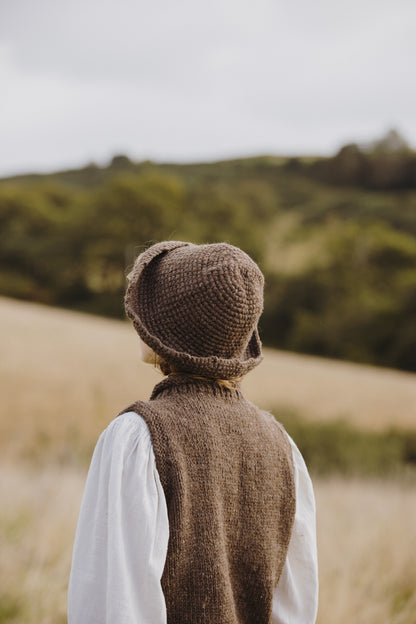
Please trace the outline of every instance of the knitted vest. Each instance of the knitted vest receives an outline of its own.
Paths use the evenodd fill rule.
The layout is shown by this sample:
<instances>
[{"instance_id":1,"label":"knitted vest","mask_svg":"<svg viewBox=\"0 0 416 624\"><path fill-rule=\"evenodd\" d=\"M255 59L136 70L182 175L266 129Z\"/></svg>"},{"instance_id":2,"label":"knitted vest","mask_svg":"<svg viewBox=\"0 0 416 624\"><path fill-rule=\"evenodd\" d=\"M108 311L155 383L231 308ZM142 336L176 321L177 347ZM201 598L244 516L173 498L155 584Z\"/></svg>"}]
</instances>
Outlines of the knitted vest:
<instances>
[{"instance_id":1,"label":"knitted vest","mask_svg":"<svg viewBox=\"0 0 416 624\"><path fill-rule=\"evenodd\" d=\"M168 624L268 624L271 620L273 592L279 580L286 557L295 511L295 484L290 443L283 429L270 414L263 412L246 400L240 390L228 390L213 382L175 375L164 380L155 387L149 402L136 402L123 411L135 411L146 421L150 432L157 467L167 504L170 531L167 557L162 579L162 586L166 602Z\"/></svg>"}]
</instances>

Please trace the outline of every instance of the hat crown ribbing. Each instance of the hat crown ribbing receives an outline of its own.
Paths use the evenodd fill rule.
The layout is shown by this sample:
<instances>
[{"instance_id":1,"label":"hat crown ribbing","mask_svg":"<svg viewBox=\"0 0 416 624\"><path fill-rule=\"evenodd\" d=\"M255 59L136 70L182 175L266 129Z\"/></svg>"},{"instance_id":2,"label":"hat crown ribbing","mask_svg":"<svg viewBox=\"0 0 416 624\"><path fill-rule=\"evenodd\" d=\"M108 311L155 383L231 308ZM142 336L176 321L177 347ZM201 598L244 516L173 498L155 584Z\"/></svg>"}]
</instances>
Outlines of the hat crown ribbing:
<instances>
[{"instance_id":1,"label":"hat crown ribbing","mask_svg":"<svg viewBox=\"0 0 416 624\"><path fill-rule=\"evenodd\" d=\"M263 275L252 259L240 249L225 243L202 245L171 241L154 245L137 258L125 298L126 311L142 339L160 356L179 370L202 375L227 378L244 374L262 360L261 345L258 337L257 324L263 305Z\"/></svg>"}]
</instances>

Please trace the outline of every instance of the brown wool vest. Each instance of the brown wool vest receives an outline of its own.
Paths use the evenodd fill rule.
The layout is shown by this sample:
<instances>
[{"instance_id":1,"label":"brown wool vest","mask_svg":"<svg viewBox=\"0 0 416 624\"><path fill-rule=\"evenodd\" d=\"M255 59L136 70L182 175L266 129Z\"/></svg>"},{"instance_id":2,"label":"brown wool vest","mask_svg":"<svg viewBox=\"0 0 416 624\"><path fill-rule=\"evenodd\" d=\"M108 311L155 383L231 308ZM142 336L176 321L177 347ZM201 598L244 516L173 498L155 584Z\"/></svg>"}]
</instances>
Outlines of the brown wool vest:
<instances>
[{"instance_id":1,"label":"brown wool vest","mask_svg":"<svg viewBox=\"0 0 416 624\"><path fill-rule=\"evenodd\" d=\"M279 580L286 557L295 511L295 485L290 443L283 429L270 414L263 412L246 400L240 390L228 390L213 382L174 374L156 386L149 402L136 402L124 411L135 411L144 419L149 428L158 471L167 502L170 534L167 557L162 579L162 585L166 602L168 624L267 624L271 620L273 592Z\"/></svg>"}]
</instances>

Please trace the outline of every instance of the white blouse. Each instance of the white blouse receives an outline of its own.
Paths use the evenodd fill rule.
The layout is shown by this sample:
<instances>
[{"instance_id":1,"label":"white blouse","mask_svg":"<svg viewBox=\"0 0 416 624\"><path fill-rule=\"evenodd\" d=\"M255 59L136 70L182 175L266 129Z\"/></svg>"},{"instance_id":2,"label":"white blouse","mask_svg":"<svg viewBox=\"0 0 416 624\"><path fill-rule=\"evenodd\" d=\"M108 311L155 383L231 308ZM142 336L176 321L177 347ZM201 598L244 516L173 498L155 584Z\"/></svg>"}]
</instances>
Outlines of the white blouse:
<instances>
[{"instance_id":1,"label":"white blouse","mask_svg":"<svg viewBox=\"0 0 416 624\"><path fill-rule=\"evenodd\" d=\"M166 502L156 466L149 431L144 420L132 411L115 418L101 435L95 448L88 475L75 538L68 596L68 624L166 624L167 618L161 580L166 558L169 534L169 526ZM315 512L315 503L311 480L300 452L291 439L295 472L296 494L296 513L286 561L274 594L272 624L313 624L316 619L318 599L318 581Z\"/></svg>"}]
</instances>

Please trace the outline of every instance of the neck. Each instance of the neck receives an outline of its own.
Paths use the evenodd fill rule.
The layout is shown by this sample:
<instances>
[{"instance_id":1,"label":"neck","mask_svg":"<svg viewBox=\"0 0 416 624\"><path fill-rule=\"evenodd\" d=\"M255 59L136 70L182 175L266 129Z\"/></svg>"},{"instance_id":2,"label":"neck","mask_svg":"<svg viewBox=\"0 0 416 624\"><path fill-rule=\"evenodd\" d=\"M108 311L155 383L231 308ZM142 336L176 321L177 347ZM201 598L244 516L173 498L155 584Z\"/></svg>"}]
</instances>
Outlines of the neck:
<instances>
[{"instance_id":1,"label":"neck","mask_svg":"<svg viewBox=\"0 0 416 624\"><path fill-rule=\"evenodd\" d=\"M151 396L151 399L157 398L158 394L175 391L180 388L184 388L188 391L195 392L206 392L227 397L237 396L242 397L240 386L240 379L227 380L215 379L182 372L174 372L165 377L163 380L156 385Z\"/></svg>"},{"instance_id":2,"label":"neck","mask_svg":"<svg viewBox=\"0 0 416 624\"><path fill-rule=\"evenodd\" d=\"M190 373L182 373L178 371L172 371L168 376L168 377L178 376L178 375L183 377L185 376L191 379L206 381L208 381L212 383L216 383L225 388L229 390L237 390L240 386L243 377L237 377L229 379L218 379L206 377Z\"/></svg>"}]
</instances>

